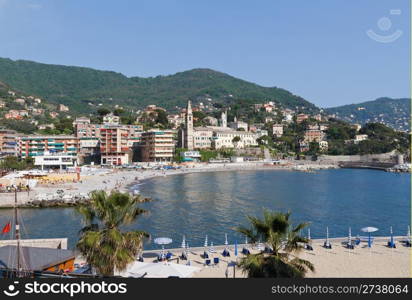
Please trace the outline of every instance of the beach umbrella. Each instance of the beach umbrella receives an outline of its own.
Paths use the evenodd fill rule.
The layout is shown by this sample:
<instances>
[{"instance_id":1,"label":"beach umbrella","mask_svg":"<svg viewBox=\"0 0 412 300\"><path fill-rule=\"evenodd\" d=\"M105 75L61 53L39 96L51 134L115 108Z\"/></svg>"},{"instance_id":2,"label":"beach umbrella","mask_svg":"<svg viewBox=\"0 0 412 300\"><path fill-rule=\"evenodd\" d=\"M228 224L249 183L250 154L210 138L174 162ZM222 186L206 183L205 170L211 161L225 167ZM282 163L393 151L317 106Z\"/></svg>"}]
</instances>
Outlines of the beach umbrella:
<instances>
[{"instance_id":1,"label":"beach umbrella","mask_svg":"<svg viewBox=\"0 0 412 300\"><path fill-rule=\"evenodd\" d=\"M371 237L371 233L374 232L378 231L378 228L372 227L363 227L365 228L360 229L364 232L368 233L368 247L371 247L372 243Z\"/></svg>"},{"instance_id":2,"label":"beach umbrella","mask_svg":"<svg viewBox=\"0 0 412 300\"><path fill-rule=\"evenodd\" d=\"M214 253L217 251L215 251L213 242L210 243L209 251L210 253Z\"/></svg>"},{"instance_id":3,"label":"beach umbrella","mask_svg":"<svg viewBox=\"0 0 412 300\"><path fill-rule=\"evenodd\" d=\"M408 238L409 243L411 243L411 235L410 226L408 226L407 236Z\"/></svg>"},{"instance_id":4,"label":"beach umbrella","mask_svg":"<svg viewBox=\"0 0 412 300\"><path fill-rule=\"evenodd\" d=\"M227 247L228 243L227 234L225 234L225 243L224 243Z\"/></svg>"},{"instance_id":5,"label":"beach umbrella","mask_svg":"<svg viewBox=\"0 0 412 300\"><path fill-rule=\"evenodd\" d=\"M206 234L204 245L204 247L207 247L208 245L208 237Z\"/></svg>"},{"instance_id":6,"label":"beach umbrella","mask_svg":"<svg viewBox=\"0 0 412 300\"><path fill-rule=\"evenodd\" d=\"M390 226L390 246L393 247L394 246L394 242L393 231L392 226Z\"/></svg>"},{"instance_id":7,"label":"beach umbrella","mask_svg":"<svg viewBox=\"0 0 412 300\"><path fill-rule=\"evenodd\" d=\"M310 240L311 239L310 228L308 228L308 235L307 239Z\"/></svg>"},{"instance_id":8,"label":"beach umbrella","mask_svg":"<svg viewBox=\"0 0 412 300\"><path fill-rule=\"evenodd\" d=\"M234 255L237 256L238 256L238 247L237 242L235 239L234 251Z\"/></svg>"},{"instance_id":9,"label":"beach umbrella","mask_svg":"<svg viewBox=\"0 0 412 300\"><path fill-rule=\"evenodd\" d=\"M247 245L248 244L248 240L246 235L245 240L245 244Z\"/></svg>"},{"instance_id":10,"label":"beach umbrella","mask_svg":"<svg viewBox=\"0 0 412 300\"><path fill-rule=\"evenodd\" d=\"M329 231L327 226L326 229L326 245L329 245Z\"/></svg>"},{"instance_id":11,"label":"beach umbrella","mask_svg":"<svg viewBox=\"0 0 412 300\"><path fill-rule=\"evenodd\" d=\"M163 278L174 277L185 278L192 277L195 272L200 271L200 268L196 267L188 266L180 264L170 263L166 264L160 263L153 263L135 262L128 265L125 271L121 271L115 270L114 275L124 277L130 277L139 278L143 277L150 278Z\"/></svg>"},{"instance_id":12,"label":"beach umbrella","mask_svg":"<svg viewBox=\"0 0 412 300\"><path fill-rule=\"evenodd\" d=\"M154 240L154 243L162 246L162 255L163 257L164 249L164 245L166 245L172 243L172 239L171 238L163 237L159 237Z\"/></svg>"},{"instance_id":13,"label":"beach umbrella","mask_svg":"<svg viewBox=\"0 0 412 300\"><path fill-rule=\"evenodd\" d=\"M352 241L351 231L351 227L349 227L348 241L348 245L351 245L352 244L351 239Z\"/></svg>"},{"instance_id":14,"label":"beach umbrella","mask_svg":"<svg viewBox=\"0 0 412 300\"><path fill-rule=\"evenodd\" d=\"M186 242L185 237L183 234L182 245L181 243L181 248L185 249L186 246Z\"/></svg>"}]
</instances>

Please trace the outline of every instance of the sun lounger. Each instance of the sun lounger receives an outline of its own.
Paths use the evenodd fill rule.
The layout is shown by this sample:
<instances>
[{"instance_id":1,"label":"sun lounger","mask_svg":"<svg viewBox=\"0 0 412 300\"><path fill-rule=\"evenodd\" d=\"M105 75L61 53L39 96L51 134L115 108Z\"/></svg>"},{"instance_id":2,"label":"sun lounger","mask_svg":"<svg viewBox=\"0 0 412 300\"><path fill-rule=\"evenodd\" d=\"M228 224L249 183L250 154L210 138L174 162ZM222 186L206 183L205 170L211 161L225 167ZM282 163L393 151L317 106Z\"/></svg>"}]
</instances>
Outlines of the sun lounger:
<instances>
[{"instance_id":1,"label":"sun lounger","mask_svg":"<svg viewBox=\"0 0 412 300\"><path fill-rule=\"evenodd\" d=\"M206 259L205 261L205 265L208 266L212 265L211 264L211 260L210 259Z\"/></svg>"},{"instance_id":2,"label":"sun lounger","mask_svg":"<svg viewBox=\"0 0 412 300\"><path fill-rule=\"evenodd\" d=\"M266 246L264 250L264 253L272 253L273 251L271 248Z\"/></svg>"},{"instance_id":3,"label":"sun lounger","mask_svg":"<svg viewBox=\"0 0 412 300\"><path fill-rule=\"evenodd\" d=\"M396 248L396 243L394 242L388 241L387 246L390 248Z\"/></svg>"},{"instance_id":4,"label":"sun lounger","mask_svg":"<svg viewBox=\"0 0 412 300\"><path fill-rule=\"evenodd\" d=\"M311 245L307 244L306 243L304 248L307 250L312 251L313 251L313 247Z\"/></svg>"},{"instance_id":5,"label":"sun lounger","mask_svg":"<svg viewBox=\"0 0 412 300\"><path fill-rule=\"evenodd\" d=\"M352 250L354 249L354 245L352 244L347 244L347 246L345 246L349 249L353 249Z\"/></svg>"},{"instance_id":6,"label":"sun lounger","mask_svg":"<svg viewBox=\"0 0 412 300\"><path fill-rule=\"evenodd\" d=\"M250 251L248 249L244 248L242 250L242 254L247 255L251 254L250 253Z\"/></svg>"},{"instance_id":7,"label":"sun lounger","mask_svg":"<svg viewBox=\"0 0 412 300\"><path fill-rule=\"evenodd\" d=\"M218 265L219 263L219 258L218 257L214 257L213 261L214 263L214 265Z\"/></svg>"},{"instance_id":8,"label":"sun lounger","mask_svg":"<svg viewBox=\"0 0 412 300\"><path fill-rule=\"evenodd\" d=\"M323 247L327 249L332 249L332 245L330 243L325 241Z\"/></svg>"},{"instance_id":9,"label":"sun lounger","mask_svg":"<svg viewBox=\"0 0 412 300\"><path fill-rule=\"evenodd\" d=\"M223 257L230 257L230 254L228 250L226 249L225 248L222 254Z\"/></svg>"}]
</instances>

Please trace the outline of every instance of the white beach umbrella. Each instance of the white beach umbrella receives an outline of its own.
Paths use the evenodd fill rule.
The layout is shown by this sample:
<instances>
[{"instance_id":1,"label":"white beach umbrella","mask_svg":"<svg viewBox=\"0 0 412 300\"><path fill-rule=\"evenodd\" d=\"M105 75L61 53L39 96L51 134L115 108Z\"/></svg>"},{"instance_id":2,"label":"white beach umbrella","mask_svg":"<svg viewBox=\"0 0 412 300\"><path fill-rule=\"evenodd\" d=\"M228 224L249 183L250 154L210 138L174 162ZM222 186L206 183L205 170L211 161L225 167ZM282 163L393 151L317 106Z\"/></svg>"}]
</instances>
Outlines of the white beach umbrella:
<instances>
[{"instance_id":1,"label":"white beach umbrella","mask_svg":"<svg viewBox=\"0 0 412 300\"><path fill-rule=\"evenodd\" d=\"M204 245L204 247L207 247L208 245L208 237L206 234Z\"/></svg>"},{"instance_id":2,"label":"white beach umbrella","mask_svg":"<svg viewBox=\"0 0 412 300\"><path fill-rule=\"evenodd\" d=\"M326 244L329 245L329 231L327 226L326 229Z\"/></svg>"},{"instance_id":3,"label":"white beach umbrella","mask_svg":"<svg viewBox=\"0 0 412 300\"><path fill-rule=\"evenodd\" d=\"M184 234L183 237L181 247L182 248L184 249L186 246L186 242Z\"/></svg>"},{"instance_id":4,"label":"white beach umbrella","mask_svg":"<svg viewBox=\"0 0 412 300\"><path fill-rule=\"evenodd\" d=\"M365 227L361 229L363 232L370 233L378 231L378 228L374 227Z\"/></svg>"},{"instance_id":5,"label":"white beach umbrella","mask_svg":"<svg viewBox=\"0 0 412 300\"><path fill-rule=\"evenodd\" d=\"M411 243L411 232L409 224L408 227L407 236L409 243Z\"/></svg>"},{"instance_id":6,"label":"white beach umbrella","mask_svg":"<svg viewBox=\"0 0 412 300\"><path fill-rule=\"evenodd\" d=\"M308 228L308 235L307 239L310 240L311 239L310 228Z\"/></svg>"},{"instance_id":7,"label":"white beach umbrella","mask_svg":"<svg viewBox=\"0 0 412 300\"><path fill-rule=\"evenodd\" d=\"M228 243L227 234L225 234L225 243L224 243L227 247Z\"/></svg>"},{"instance_id":8,"label":"white beach umbrella","mask_svg":"<svg viewBox=\"0 0 412 300\"><path fill-rule=\"evenodd\" d=\"M368 247L371 247L372 243L371 237L371 233L374 232L378 231L378 228L374 227L365 227L360 230L367 233L368 233Z\"/></svg>"},{"instance_id":9,"label":"white beach umbrella","mask_svg":"<svg viewBox=\"0 0 412 300\"><path fill-rule=\"evenodd\" d=\"M211 253L215 253L216 252L214 248L213 241L212 243L211 241L210 246L208 251Z\"/></svg>"},{"instance_id":10,"label":"white beach umbrella","mask_svg":"<svg viewBox=\"0 0 412 300\"><path fill-rule=\"evenodd\" d=\"M114 275L124 277L133 277L137 278L141 277L152 278L159 278L178 277L183 278L192 277L194 273L200 270L200 268L180 264L170 263L165 264L163 263L153 263L135 262L127 266L126 271L118 272L116 271Z\"/></svg>"},{"instance_id":11,"label":"white beach umbrella","mask_svg":"<svg viewBox=\"0 0 412 300\"><path fill-rule=\"evenodd\" d=\"M348 245L351 245L352 243L351 228L350 226L349 228L348 241Z\"/></svg>"},{"instance_id":12,"label":"white beach umbrella","mask_svg":"<svg viewBox=\"0 0 412 300\"><path fill-rule=\"evenodd\" d=\"M248 240L246 235L245 240L245 244L247 245L248 244Z\"/></svg>"},{"instance_id":13,"label":"white beach umbrella","mask_svg":"<svg viewBox=\"0 0 412 300\"><path fill-rule=\"evenodd\" d=\"M162 246L162 255L164 251L164 245L166 245L172 243L172 239L170 238L164 237L160 237L155 239L154 238L154 243Z\"/></svg>"}]
</instances>

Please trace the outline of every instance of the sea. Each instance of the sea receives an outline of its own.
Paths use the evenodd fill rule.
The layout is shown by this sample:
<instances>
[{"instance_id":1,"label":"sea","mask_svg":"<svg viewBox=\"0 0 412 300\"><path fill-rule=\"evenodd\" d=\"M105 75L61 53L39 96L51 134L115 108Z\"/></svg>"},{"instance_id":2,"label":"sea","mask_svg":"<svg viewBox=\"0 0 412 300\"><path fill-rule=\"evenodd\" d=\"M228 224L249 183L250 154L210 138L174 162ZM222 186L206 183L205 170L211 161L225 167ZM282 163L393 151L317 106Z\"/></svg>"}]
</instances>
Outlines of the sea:
<instances>
[{"instance_id":1,"label":"sea","mask_svg":"<svg viewBox=\"0 0 412 300\"><path fill-rule=\"evenodd\" d=\"M145 249L160 249L153 241L158 237L169 237L173 242L165 247L174 248L180 247L184 235L190 247L202 247L207 235L209 244L224 244L227 235L229 244L245 242L244 238L235 229L240 226L249 226L247 216L262 216L264 209L291 213L291 223L308 222L312 238L326 238L326 227L329 232L329 237L346 237L350 227L353 236L362 235L361 228L368 226L378 227L377 236L389 236L391 226L395 235L406 235L408 226L411 221L411 175L363 169L332 169L309 173L297 171L273 170L224 171L195 173L152 178L130 186L131 191L153 200L141 205L149 212L139 217L136 222L122 228L126 230L142 230L150 233L151 239L145 242ZM81 216L72 208L34 208L36 209L19 209L23 238L56 238L67 237L69 241L69 248L74 248L83 224ZM0 227L13 218L13 209L0 209ZM0 235L0 239L8 239L7 235ZM301 234L307 236L306 228Z\"/></svg>"}]
</instances>

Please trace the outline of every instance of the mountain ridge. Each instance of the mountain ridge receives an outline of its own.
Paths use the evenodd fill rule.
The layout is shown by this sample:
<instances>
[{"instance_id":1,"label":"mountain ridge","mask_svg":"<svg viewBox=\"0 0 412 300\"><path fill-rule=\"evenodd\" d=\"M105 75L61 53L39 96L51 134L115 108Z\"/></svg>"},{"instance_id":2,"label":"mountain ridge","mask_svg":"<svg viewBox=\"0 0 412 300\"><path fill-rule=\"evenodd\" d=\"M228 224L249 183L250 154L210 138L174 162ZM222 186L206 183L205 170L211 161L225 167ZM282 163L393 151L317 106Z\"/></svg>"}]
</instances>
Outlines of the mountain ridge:
<instances>
[{"instance_id":1,"label":"mountain ridge","mask_svg":"<svg viewBox=\"0 0 412 300\"><path fill-rule=\"evenodd\" d=\"M411 112L411 98L399 98L381 97L374 100L371 100L355 104L350 104L324 109L327 114L334 115L339 119L352 123L364 124L370 122L380 122L399 130L409 131L411 126L410 114Z\"/></svg>"},{"instance_id":2,"label":"mountain ridge","mask_svg":"<svg viewBox=\"0 0 412 300\"><path fill-rule=\"evenodd\" d=\"M129 107L135 106L142 107L149 104L162 105L169 109L177 106L183 107L189 97L195 101L210 97L216 102L226 104L238 99L248 99L258 101L275 101L289 108L298 106L304 111L317 111L318 107L301 97L293 94L287 90L276 87L264 87L257 84L234 77L225 73L206 68L197 68L168 75L161 75L154 77L140 77L136 76L128 77L120 73L112 71L103 71L85 67L44 64L26 60L15 60L0 58L0 80L11 86L27 93L35 94L57 103L69 104L78 110L83 111L85 103L102 103L106 105L117 104Z\"/></svg>"}]
</instances>

